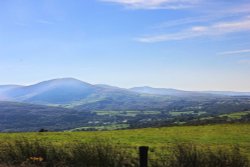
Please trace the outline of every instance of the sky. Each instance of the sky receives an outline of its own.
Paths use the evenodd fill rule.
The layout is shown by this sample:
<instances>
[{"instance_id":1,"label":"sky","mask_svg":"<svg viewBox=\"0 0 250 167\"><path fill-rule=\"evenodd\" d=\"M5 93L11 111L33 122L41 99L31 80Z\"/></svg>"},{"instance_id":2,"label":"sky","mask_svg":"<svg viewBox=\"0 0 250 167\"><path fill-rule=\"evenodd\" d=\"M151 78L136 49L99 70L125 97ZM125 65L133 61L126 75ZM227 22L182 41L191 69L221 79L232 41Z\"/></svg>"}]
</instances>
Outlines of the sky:
<instances>
[{"instance_id":1,"label":"sky","mask_svg":"<svg viewBox=\"0 0 250 167\"><path fill-rule=\"evenodd\" d=\"M0 0L0 85L11 84L27 85L54 78L73 77L94 84L107 84L127 88L137 86L148 86L166 88L174 88L186 90L217 90L250 91L250 0L239 0L235 1L223 0L69 0Z\"/></svg>"}]
</instances>

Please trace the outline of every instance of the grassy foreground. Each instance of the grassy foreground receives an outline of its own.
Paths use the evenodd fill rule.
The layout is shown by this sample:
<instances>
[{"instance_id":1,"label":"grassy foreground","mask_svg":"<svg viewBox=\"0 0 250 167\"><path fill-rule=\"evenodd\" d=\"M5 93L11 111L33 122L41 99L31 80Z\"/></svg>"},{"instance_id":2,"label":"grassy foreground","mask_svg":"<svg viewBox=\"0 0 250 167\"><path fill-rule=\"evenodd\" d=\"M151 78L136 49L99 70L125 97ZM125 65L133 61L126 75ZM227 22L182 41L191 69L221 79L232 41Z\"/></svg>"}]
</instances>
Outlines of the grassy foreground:
<instances>
[{"instance_id":1,"label":"grassy foreground","mask_svg":"<svg viewBox=\"0 0 250 167\"><path fill-rule=\"evenodd\" d=\"M234 145L236 144L245 148L246 151L250 152L250 123L246 124L224 124L212 125L190 126L177 126L173 127L153 128L138 129L126 130L102 131L82 132L48 132L40 133L36 132L30 133L0 133L0 142L8 141L19 138L36 139L47 141L54 143L59 143L81 141L90 141L97 138L104 138L108 140L112 141L117 144L123 144L129 146L134 146L147 145L151 147L156 147L165 146L169 144L177 143L190 142L197 144L204 145Z\"/></svg>"},{"instance_id":2,"label":"grassy foreground","mask_svg":"<svg viewBox=\"0 0 250 167\"><path fill-rule=\"evenodd\" d=\"M250 124L223 124L219 125L189 126L182 126L159 128L152 128L129 130L103 131L93 132L57 132L35 133L0 133L0 149L8 146L3 155L8 155L6 154L9 150L11 157L19 157L19 155L27 154L28 158L38 158L38 162L40 156L32 157L31 151L40 152L41 149L43 154L47 156L44 146L55 149L48 151L49 153L54 152L52 157L61 152L67 153L67 158L74 154L73 159L79 155L79 151L78 148L89 148L89 150L97 149L98 156L100 154L98 145L92 145L91 143L99 142L104 143L104 153L108 153L108 148L115 147L111 150L112 154L116 151L125 151L129 156L136 157L138 146L145 145L150 147L149 155L151 159L158 159L160 158L159 154L164 153L169 154L173 148L182 152L177 155L185 155L185 151L188 156L192 155L204 157L204 161L207 162L209 158L214 157L229 157L219 150L221 150L228 154L231 151L234 156L240 154L249 158L250 158ZM179 148L179 143L196 146L193 148L187 148L182 146ZM210 153L203 154L208 148L211 150L219 153L214 154ZM58 148L62 148L66 146L66 150L70 148L71 151L58 151ZM190 153L187 151L196 149L201 150L199 154L195 151ZM21 151L26 149L24 148L32 148L32 150L28 150L24 153ZM231 148L237 146L236 152ZM80 162L78 159L73 162ZM20 140L24 141L20 145ZM103 149L103 144L99 148ZM120 153L115 153L115 155L120 155ZM121 159L121 157L116 157L117 159ZM233 158L227 158L232 161ZM11 150L15 150L12 154ZM110 157L109 155L105 155L106 157ZM79 159L83 159L80 156ZM55 157L54 159L59 159Z\"/></svg>"}]
</instances>

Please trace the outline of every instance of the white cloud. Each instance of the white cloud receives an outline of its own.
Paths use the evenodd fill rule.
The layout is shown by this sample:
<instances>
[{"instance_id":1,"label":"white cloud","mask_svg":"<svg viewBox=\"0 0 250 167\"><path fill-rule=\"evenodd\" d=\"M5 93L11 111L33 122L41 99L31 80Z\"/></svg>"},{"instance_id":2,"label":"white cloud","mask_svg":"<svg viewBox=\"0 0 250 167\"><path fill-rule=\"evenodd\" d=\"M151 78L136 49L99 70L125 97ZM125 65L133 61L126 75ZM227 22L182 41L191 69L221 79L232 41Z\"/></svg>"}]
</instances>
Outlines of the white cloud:
<instances>
[{"instance_id":1,"label":"white cloud","mask_svg":"<svg viewBox=\"0 0 250 167\"><path fill-rule=\"evenodd\" d=\"M233 8L222 11L222 13L231 13L234 14L232 13L236 14L239 13L237 14L242 13L250 13L250 3L245 3L239 6L233 7Z\"/></svg>"},{"instance_id":2,"label":"white cloud","mask_svg":"<svg viewBox=\"0 0 250 167\"><path fill-rule=\"evenodd\" d=\"M191 28L187 29L174 33L156 35L146 36L138 38L137 37L137 41L144 42L158 42L176 40L181 40L191 38L204 36L208 36L225 35L225 34L238 32L245 31L250 31L250 18L246 17L246 18L237 21L225 22L219 22L206 26L192 26Z\"/></svg>"},{"instance_id":3,"label":"white cloud","mask_svg":"<svg viewBox=\"0 0 250 167\"><path fill-rule=\"evenodd\" d=\"M226 10L215 12L217 13L212 12L205 15L204 14L200 16L192 17L180 18L182 19L169 20L165 22L150 27L157 29L162 28L177 27L181 25L187 25L197 23L203 23L230 18L237 17L242 17L250 18L250 5L247 6L249 6L248 10L245 10L245 8L242 8L242 10L239 10L237 6L237 8L233 8Z\"/></svg>"},{"instance_id":4,"label":"white cloud","mask_svg":"<svg viewBox=\"0 0 250 167\"><path fill-rule=\"evenodd\" d=\"M186 25L194 23L208 22L206 21L211 20L212 17L210 16L200 16L198 17L189 17L178 19L173 20L169 20L166 22L164 22L154 26L150 26L155 29L167 28L172 27L176 27L182 25Z\"/></svg>"},{"instance_id":5,"label":"white cloud","mask_svg":"<svg viewBox=\"0 0 250 167\"><path fill-rule=\"evenodd\" d=\"M125 6L129 8L138 9L179 9L192 7L200 2L200 0L102 0L100 1L108 2L117 3Z\"/></svg>"},{"instance_id":6,"label":"white cloud","mask_svg":"<svg viewBox=\"0 0 250 167\"><path fill-rule=\"evenodd\" d=\"M221 52L217 54L219 55L230 55L239 54L246 53L250 53L250 49L241 49L243 50L237 50L231 51Z\"/></svg>"}]
</instances>

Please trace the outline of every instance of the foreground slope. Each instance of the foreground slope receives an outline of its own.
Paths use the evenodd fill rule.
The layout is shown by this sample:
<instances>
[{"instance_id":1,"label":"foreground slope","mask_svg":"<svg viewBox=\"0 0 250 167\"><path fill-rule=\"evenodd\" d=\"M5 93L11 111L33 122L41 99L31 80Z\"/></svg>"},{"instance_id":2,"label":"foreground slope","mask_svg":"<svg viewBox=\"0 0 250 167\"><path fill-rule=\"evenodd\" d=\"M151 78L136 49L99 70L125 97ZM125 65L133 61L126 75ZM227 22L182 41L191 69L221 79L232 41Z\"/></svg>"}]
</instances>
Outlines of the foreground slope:
<instances>
[{"instance_id":1,"label":"foreground slope","mask_svg":"<svg viewBox=\"0 0 250 167\"><path fill-rule=\"evenodd\" d=\"M150 167L178 167L182 166L195 167L249 167L250 147L249 142L250 138L249 131L249 124L225 124L223 125L191 126L185 126L162 128L154 128L131 130L100 132L83 132L75 133L71 132L51 133L42 132L38 133L0 133L0 166L55 166L80 167L84 166L107 167L118 167L125 166L132 167L139 166L138 153L138 146L149 146L148 157L148 163Z\"/></svg>"}]
</instances>

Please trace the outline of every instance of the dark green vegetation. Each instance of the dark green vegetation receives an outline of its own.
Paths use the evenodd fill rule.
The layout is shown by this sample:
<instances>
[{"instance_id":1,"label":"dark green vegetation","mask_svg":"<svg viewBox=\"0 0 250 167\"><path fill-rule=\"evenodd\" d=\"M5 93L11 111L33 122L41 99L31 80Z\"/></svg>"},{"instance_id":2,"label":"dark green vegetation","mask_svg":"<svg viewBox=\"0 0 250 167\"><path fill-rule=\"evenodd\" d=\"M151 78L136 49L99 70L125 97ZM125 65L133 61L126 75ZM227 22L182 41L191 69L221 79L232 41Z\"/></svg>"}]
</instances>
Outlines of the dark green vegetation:
<instances>
[{"instance_id":1,"label":"dark green vegetation","mask_svg":"<svg viewBox=\"0 0 250 167\"><path fill-rule=\"evenodd\" d=\"M40 105L26 104L11 102L0 102L0 131L4 132L13 131L37 131L41 128L44 128L52 130L58 130L69 129L73 128L77 126L81 126L83 121L88 121L89 118L87 113L85 114L79 113L78 111L66 109L67 108L52 107L44 106Z\"/></svg>"},{"instance_id":2,"label":"dark green vegetation","mask_svg":"<svg viewBox=\"0 0 250 167\"><path fill-rule=\"evenodd\" d=\"M196 101L196 102L188 100L173 101L169 101L168 106L155 110L82 110L59 107L52 107L40 105L18 103L14 102L0 102L0 131L4 132L17 131L37 131L42 128L52 131L71 130L109 130L129 128L156 127L185 124L192 125L234 122L249 122L249 118L250 112L246 109L250 108L249 99L247 98L239 98L235 99L231 98L219 99L211 101Z\"/></svg>"},{"instance_id":3,"label":"dark green vegetation","mask_svg":"<svg viewBox=\"0 0 250 167\"><path fill-rule=\"evenodd\" d=\"M99 132L56 132L34 133L0 133L0 160L1 164L21 165L26 166L30 164L40 166L121 166L126 164L129 166L138 166L138 146L145 145L149 146L149 156L150 166L155 167L177 167L181 166L194 167L222 167L226 166L231 167L249 167L248 157L250 158L250 124L222 124L220 125L192 126L186 126L159 128L152 128L129 130L103 131Z\"/></svg>"}]
</instances>

